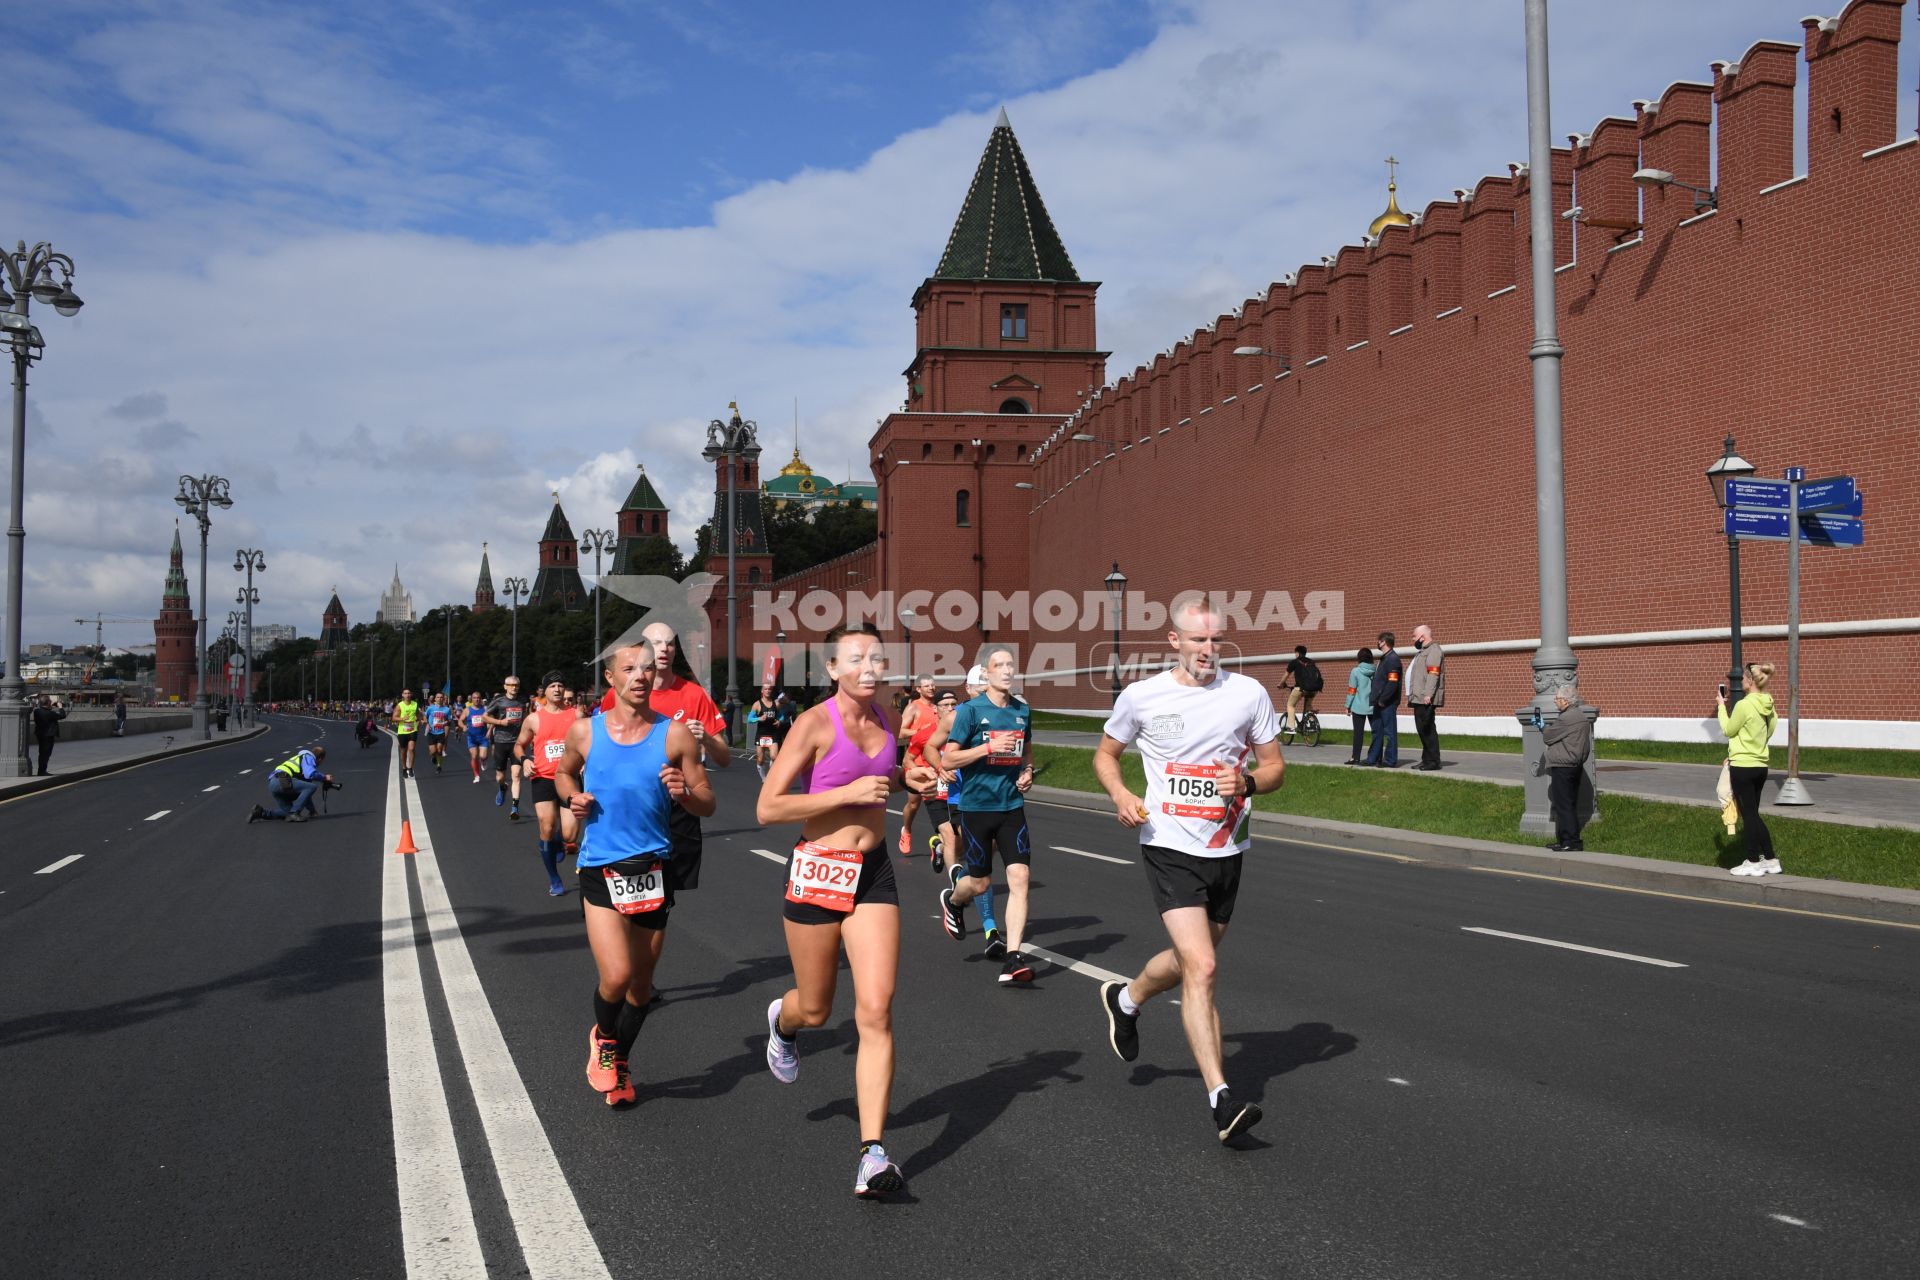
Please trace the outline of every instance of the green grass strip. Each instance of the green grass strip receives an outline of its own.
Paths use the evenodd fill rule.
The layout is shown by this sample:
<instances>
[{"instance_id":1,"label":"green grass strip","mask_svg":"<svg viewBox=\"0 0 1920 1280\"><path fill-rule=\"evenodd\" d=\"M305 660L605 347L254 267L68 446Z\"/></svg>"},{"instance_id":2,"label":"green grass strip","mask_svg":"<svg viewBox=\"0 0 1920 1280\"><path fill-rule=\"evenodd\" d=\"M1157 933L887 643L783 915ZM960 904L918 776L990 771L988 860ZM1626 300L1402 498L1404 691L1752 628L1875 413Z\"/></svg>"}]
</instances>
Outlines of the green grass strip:
<instances>
[{"instance_id":1,"label":"green grass strip","mask_svg":"<svg viewBox=\"0 0 1920 1280\"><path fill-rule=\"evenodd\" d=\"M1441 835L1545 846L1549 839L1519 835L1518 824L1524 805L1523 788L1410 773L1323 767L1290 768L1282 789L1255 799L1259 810L1377 825ZM1853 827L1770 815L1764 816L1785 870L1796 875L1920 890L1920 833L1901 829ZM1608 794L1602 791L1598 803L1602 819L1582 832L1586 850L1728 868L1745 858L1743 836L1727 837L1717 810ZM1092 770L1091 749L1035 744L1036 781L1047 786L1101 794ZM1123 759L1123 772L1138 795L1144 791L1141 759L1131 751Z\"/></svg>"}]
</instances>

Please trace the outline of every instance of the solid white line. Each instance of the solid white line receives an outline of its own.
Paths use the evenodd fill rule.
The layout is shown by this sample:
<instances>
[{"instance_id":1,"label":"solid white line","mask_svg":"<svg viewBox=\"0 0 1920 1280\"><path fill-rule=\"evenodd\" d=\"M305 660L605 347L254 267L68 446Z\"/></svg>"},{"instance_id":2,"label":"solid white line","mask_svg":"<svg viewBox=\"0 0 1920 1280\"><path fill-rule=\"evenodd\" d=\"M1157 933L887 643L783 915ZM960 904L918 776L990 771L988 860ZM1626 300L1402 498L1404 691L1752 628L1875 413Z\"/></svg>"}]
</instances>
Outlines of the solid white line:
<instances>
[{"instance_id":1,"label":"solid white line","mask_svg":"<svg viewBox=\"0 0 1920 1280\"><path fill-rule=\"evenodd\" d=\"M1685 964L1628 953L1480 927L1463 926L1463 931L1544 945L1552 947L1625 960L1659 967L1675 969L1689 967Z\"/></svg>"},{"instance_id":2,"label":"solid white line","mask_svg":"<svg viewBox=\"0 0 1920 1280\"><path fill-rule=\"evenodd\" d=\"M611 1277L530 1100L474 966L437 865L433 842L415 780L404 780L418 854L412 856L448 1012L506 1203L520 1242L528 1274L536 1280Z\"/></svg>"},{"instance_id":3,"label":"solid white line","mask_svg":"<svg viewBox=\"0 0 1920 1280\"><path fill-rule=\"evenodd\" d=\"M397 844L402 826L396 763L389 771L382 876L382 978L390 1099L404 1257L409 1278L485 1276L486 1268L453 1129L431 1030L409 892L406 858L387 853Z\"/></svg>"},{"instance_id":4,"label":"solid white line","mask_svg":"<svg viewBox=\"0 0 1920 1280\"><path fill-rule=\"evenodd\" d=\"M749 851L782 865L787 864L787 858L770 850L759 848L754 848Z\"/></svg>"},{"instance_id":5,"label":"solid white line","mask_svg":"<svg viewBox=\"0 0 1920 1280\"><path fill-rule=\"evenodd\" d=\"M220 784L215 784L203 789L203 793L211 792L220 789Z\"/></svg>"},{"instance_id":6,"label":"solid white line","mask_svg":"<svg viewBox=\"0 0 1920 1280\"><path fill-rule=\"evenodd\" d=\"M1022 953L1031 956L1038 956L1057 966L1071 970L1104 982L1108 981L1131 982L1129 975L1120 974L1083 961L1073 960L1028 941L1022 943Z\"/></svg>"},{"instance_id":7,"label":"solid white line","mask_svg":"<svg viewBox=\"0 0 1920 1280\"><path fill-rule=\"evenodd\" d=\"M43 875L50 874L77 861L85 855L79 854L72 854L38 870L33 874Z\"/></svg>"},{"instance_id":8,"label":"solid white line","mask_svg":"<svg viewBox=\"0 0 1920 1280\"><path fill-rule=\"evenodd\" d=\"M1051 846L1056 851L1121 865L1133 865L1131 860L1064 846Z\"/></svg>"},{"instance_id":9,"label":"solid white line","mask_svg":"<svg viewBox=\"0 0 1920 1280\"><path fill-rule=\"evenodd\" d=\"M169 809L164 809L150 815L144 820L151 822L168 815L172 811Z\"/></svg>"}]
</instances>

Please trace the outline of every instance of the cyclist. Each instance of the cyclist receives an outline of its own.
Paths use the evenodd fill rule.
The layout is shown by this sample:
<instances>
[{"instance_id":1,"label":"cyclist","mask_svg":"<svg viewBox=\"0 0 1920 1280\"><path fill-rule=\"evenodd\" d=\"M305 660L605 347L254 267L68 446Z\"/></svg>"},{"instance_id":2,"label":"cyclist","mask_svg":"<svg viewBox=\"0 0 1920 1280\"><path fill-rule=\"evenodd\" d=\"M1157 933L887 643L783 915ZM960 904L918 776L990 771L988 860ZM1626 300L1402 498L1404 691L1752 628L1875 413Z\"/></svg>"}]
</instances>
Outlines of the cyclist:
<instances>
[{"instance_id":1,"label":"cyclist","mask_svg":"<svg viewBox=\"0 0 1920 1280\"><path fill-rule=\"evenodd\" d=\"M1286 664L1286 674L1278 688L1286 692L1285 705L1286 710L1282 727L1292 732L1299 732L1302 717L1314 714L1313 699L1324 688L1324 678L1317 665L1309 656L1306 645L1296 645L1295 657Z\"/></svg>"}]
</instances>

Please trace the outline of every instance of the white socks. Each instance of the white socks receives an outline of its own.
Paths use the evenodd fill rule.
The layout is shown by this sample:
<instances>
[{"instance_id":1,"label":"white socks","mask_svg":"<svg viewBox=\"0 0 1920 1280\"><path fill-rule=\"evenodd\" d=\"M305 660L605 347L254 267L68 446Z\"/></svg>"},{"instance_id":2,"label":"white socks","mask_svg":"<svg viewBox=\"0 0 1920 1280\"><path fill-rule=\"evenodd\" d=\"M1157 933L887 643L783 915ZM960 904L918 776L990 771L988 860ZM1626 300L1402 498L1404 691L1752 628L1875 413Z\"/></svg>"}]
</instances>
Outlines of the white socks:
<instances>
[{"instance_id":1,"label":"white socks","mask_svg":"<svg viewBox=\"0 0 1920 1280\"><path fill-rule=\"evenodd\" d=\"M1130 984L1123 984L1121 990L1117 996L1117 1002L1122 1013L1130 1017L1137 1016L1140 1011L1140 1006L1130 997Z\"/></svg>"},{"instance_id":2,"label":"white socks","mask_svg":"<svg viewBox=\"0 0 1920 1280\"><path fill-rule=\"evenodd\" d=\"M1227 1084L1223 1084L1209 1091L1209 1106L1218 1107L1221 1096L1227 1092Z\"/></svg>"}]
</instances>

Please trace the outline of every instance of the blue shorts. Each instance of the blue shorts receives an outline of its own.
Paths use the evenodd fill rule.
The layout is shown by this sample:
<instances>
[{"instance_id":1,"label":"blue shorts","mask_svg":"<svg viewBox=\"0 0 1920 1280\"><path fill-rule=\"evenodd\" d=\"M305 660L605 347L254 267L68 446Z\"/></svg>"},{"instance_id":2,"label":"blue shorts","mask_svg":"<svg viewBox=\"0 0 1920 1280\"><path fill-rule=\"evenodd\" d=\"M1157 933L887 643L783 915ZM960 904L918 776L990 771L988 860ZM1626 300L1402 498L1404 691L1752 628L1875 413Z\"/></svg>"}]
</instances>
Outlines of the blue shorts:
<instances>
[{"instance_id":1,"label":"blue shorts","mask_svg":"<svg viewBox=\"0 0 1920 1280\"><path fill-rule=\"evenodd\" d=\"M471 749L477 749L488 745L488 731L484 729L479 731L469 730L466 734L466 745Z\"/></svg>"}]
</instances>

